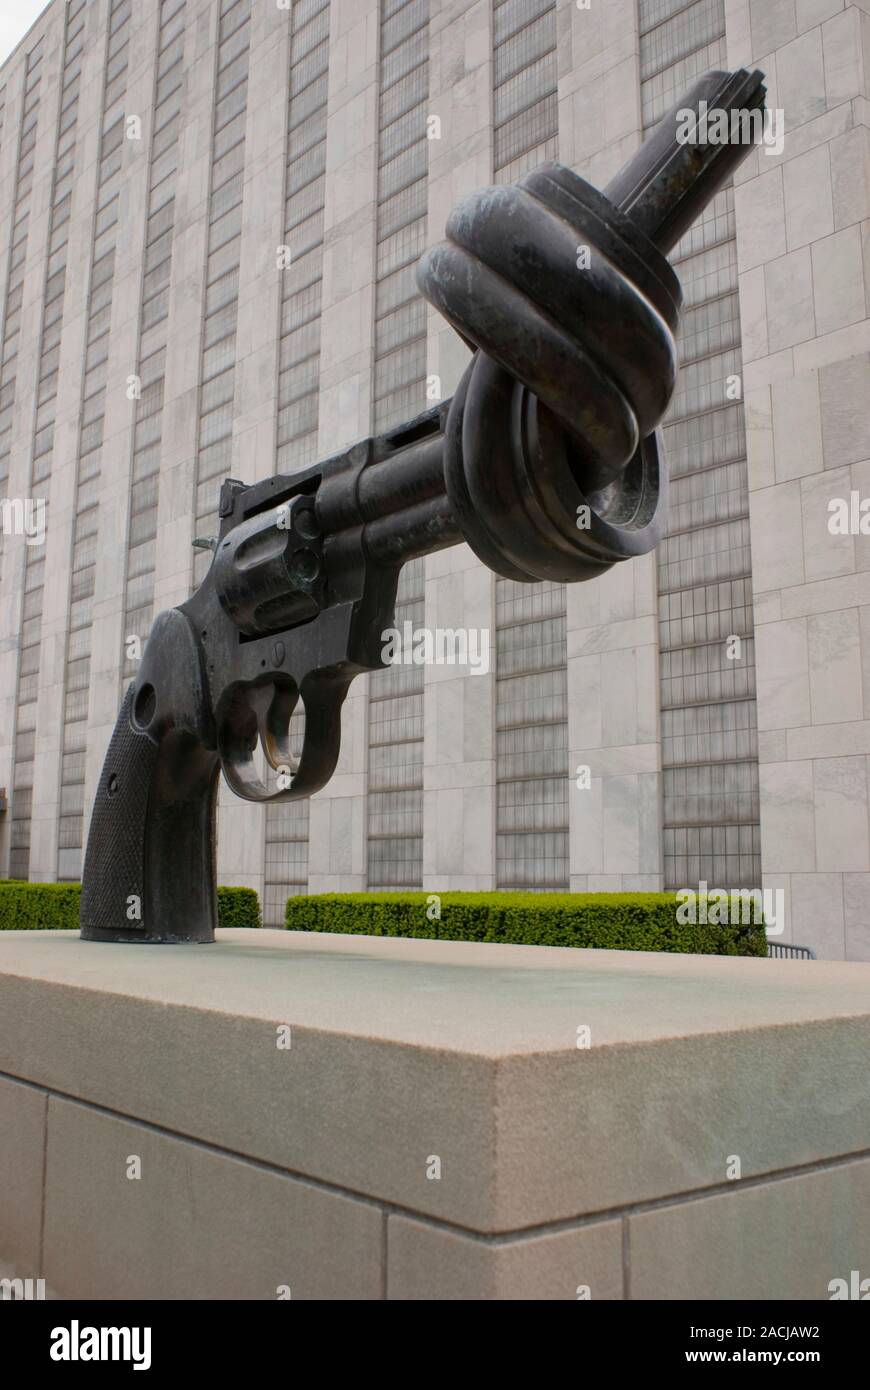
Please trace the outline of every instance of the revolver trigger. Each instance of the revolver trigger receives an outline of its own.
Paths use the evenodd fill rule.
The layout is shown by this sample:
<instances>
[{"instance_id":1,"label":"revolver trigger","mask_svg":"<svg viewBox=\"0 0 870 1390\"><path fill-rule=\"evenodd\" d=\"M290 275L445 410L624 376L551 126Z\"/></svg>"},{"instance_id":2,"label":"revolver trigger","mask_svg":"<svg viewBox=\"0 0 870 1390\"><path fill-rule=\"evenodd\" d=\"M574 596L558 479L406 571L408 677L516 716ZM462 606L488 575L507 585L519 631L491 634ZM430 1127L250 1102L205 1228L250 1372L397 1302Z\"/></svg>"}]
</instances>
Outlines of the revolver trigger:
<instances>
[{"instance_id":1,"label":"revolver trigger","mask_svg":"<svg viewBox=\"0 0 870 1390\"><path fill-rule=\"evenodd\" d=\"M273 684L273 696L267 703L260 701L257 708L259 738L266 758L271 768L283 775L286 768L295 772L300 762L294 748L296 741L291 739L291 720L299 702L299 693L295 686L277 683ZM301 712L304 724L304 705Z\"/></svg>"}]
</instances>

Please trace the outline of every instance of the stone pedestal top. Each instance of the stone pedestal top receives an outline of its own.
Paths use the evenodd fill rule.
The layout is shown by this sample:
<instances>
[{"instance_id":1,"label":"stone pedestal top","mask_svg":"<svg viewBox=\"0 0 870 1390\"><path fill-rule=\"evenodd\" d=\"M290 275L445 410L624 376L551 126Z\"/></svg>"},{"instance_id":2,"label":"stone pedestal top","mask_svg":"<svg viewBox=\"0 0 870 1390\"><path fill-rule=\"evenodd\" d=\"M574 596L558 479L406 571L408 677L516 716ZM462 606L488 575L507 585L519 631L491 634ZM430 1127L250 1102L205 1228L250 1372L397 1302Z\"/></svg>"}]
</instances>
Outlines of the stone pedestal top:
<instances>
[{"instance_id":1,"label":"stone pedestal top","mask_svg":"<svg viewBox=\"0 0 870 1390\"><path fill-rule=\"evenodd\" d=\"M0 937L0 1070L34 1084L239 1155L480 1232L494 1233L588 1215L722 1182L727 1155L740 1154L744 1175L774 1172L870 1147L870 965L580 950L231 929L210 947L83 944L73 932L3 933ZM440 1160L440 1180L425 1177L430 1155Z\"/></svg>"},{"instance_id":2,"label":"stone pedestal top","mask_svg":"<svg viewBox=\"0 0 870 1390\"><path fill-rule=\"evenodd\" d=\"M578 1025L590 1028L592 1047L653 1042L870 1015L870 964L575 949L239 929L219 931L214 945L185 947L81 942L73 931L7 932L0 935L0 970L4 975L115 997L272 1023L290 1020L301 1028L494 1059L538 1053L574 1053Z\"/></svg>"}]
</instances>

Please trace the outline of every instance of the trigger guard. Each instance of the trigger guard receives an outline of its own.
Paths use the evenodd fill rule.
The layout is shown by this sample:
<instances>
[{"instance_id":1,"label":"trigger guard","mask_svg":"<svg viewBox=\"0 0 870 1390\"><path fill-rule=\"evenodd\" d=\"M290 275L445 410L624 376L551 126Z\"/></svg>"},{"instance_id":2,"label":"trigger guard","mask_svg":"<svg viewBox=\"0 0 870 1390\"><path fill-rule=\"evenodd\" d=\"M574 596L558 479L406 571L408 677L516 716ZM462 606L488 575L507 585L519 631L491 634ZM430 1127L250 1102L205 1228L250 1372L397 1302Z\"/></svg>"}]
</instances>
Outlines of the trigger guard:
<instances>
[{"instance_id":1,"label":"trigger guard","mask_svg":"<svg viewBox=\"0 0 870 1390\"><path fill-rule=\"evenodd\" d=\"M292 703L288 693L290 686L278 686L265 718L248 701L246 688L238 687L233 693L217 721L218 749L222 772L231 790L242 799L263 804L293 801L312 794L327 784L335 768L340 750L341 709L351 677L337 680L303 682L307 689L292 690ZM256 771L254 761L257 740L250 737L256 728L268 763L277 771L287 766L291 774L290 786L270 790ZM305 713L305 726L301 756L294 759L287 744L283 750L276 746L282 742L285 727L289 733L289 717L301 697Z\"/></svg>"}]
</instances>

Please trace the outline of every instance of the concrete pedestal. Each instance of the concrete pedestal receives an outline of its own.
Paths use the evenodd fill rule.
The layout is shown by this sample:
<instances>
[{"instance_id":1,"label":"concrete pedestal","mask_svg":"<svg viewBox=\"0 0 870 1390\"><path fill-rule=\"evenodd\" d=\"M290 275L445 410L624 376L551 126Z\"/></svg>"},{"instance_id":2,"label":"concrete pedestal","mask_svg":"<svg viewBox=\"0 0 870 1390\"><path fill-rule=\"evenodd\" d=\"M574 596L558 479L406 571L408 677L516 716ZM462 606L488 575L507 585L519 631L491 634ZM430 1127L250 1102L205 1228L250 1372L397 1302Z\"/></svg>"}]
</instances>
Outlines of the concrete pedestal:
<instances>
[{"instance_id":1,"label":"concrete pedestal","mask_svg":"<svg viewBox=\"0 0 870 1390\"><path fill-rule=\"evenodd\" d=\"M832 1279L870 1276L870 965L586 951L227 930L208 948L84 944L72 933L0 933L0 1266L46 1282L60 1297L406 1299L828 1299Z\"/></svg>"}]
</instances>

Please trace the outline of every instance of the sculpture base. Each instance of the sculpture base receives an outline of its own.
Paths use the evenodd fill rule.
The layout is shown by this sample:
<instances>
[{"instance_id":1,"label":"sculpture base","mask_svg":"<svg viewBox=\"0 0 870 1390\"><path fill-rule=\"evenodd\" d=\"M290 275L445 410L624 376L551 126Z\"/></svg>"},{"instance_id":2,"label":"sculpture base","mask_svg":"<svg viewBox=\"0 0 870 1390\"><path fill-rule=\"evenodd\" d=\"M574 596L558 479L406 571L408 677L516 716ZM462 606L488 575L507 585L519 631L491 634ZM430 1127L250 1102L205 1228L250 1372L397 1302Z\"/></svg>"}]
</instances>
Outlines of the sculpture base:
<instances>
[{"instance_id":1,"label":"sculpture base","mask_svg":"<svg viewBox=\"0 0 870 1390\"><path fill-rule=\"evenodd\" d=\"M0 1265L45 1284L62 1298L578 1299L828 1299L831 1280L870 1275L870 965L587 951L228 930L207 953L88 944L69 932L0 933Z\"/></svg>"},{"instance_id":2,"label":"sculpture base","mask_svg":"<svg viewBox=\"0 0 870 1390\"><path fill-rule=\"evenodd\" d=\"M82 927L79 934L81 941L100 943L115 943L139 946L165 945L186 946L197 946L214 944L214 931L197 936L182 936L165 933L151 934L120 930L103 930L91 927Z\"/></svg>"}]
</instances>

